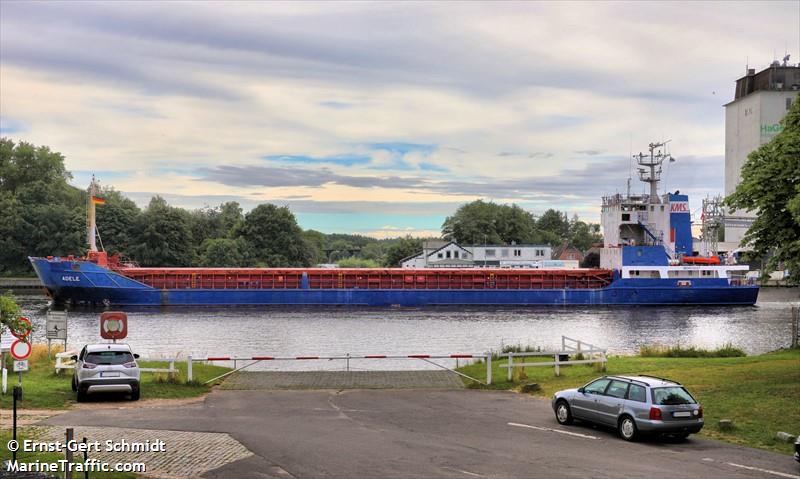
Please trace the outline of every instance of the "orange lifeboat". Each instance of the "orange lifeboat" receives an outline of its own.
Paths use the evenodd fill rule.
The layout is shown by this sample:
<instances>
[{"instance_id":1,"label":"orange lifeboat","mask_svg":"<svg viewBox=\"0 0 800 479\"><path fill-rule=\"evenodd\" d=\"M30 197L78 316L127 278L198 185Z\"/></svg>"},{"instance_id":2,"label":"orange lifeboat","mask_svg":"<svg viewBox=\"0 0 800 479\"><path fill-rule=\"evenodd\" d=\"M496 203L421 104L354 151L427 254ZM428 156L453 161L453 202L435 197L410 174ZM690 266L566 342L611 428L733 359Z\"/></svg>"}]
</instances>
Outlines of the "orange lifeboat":
<instances>
[{"instance_id":1,"label":"orange lifeboat","mask_svg":"<svg viewBox=\"0 0 800 479\"><path fill-rule=\"evenodd\" d=\"M710 265L720 265L720 260L718 256L707 257L691 256L689 257L683 257L681 261L685 264Z\"/></svg>"}]
</instances>

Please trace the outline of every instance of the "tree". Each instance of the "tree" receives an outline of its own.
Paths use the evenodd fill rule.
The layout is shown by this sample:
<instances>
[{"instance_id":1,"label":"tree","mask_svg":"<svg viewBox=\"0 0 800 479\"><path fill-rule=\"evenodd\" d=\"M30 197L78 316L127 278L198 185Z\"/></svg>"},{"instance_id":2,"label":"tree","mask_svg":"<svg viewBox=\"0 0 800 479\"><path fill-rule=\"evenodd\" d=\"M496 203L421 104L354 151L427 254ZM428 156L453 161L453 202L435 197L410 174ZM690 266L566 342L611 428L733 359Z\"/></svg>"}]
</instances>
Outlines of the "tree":
<instances>
[{"instance_id":1,"label":"tree","mask_svg":"<svg viewBox=\"0 0 800 479\"><path fill-rule=\"evenodd\" d=\"M302 234L304 239L311 250L312 254L312 264L327 263L328 259L325 253L326 234L325 234L315 230L305 230Z\"/></svg>"},{"instance_id":2,"label":"tree","mask_svg":"<svg viewBox=\"0 0 800 479\"><path fill-rule=\"evenodd\" d=\"M531 214L516 205L501 205L481 200L477 200L461 206L454 215L446 218L442 226L442 235L445 240L453 241L463 244L476 244L480 243L491 244L530 243L536 240L536 222Z\"/></svg>"},{"instance_id":3,"label":"tree","mask_svg":"<svg viewBox=\"0 0 800 479\"><path fill-rule=\"evenodd\" d=\"M564 241L569 239L570 227L570 223L567 217L567 214L553 209L548 209L539 219L535 224L540 231L553 233L553 237L560 239L556 244L549 243L554 246Z\"/></svg>"},{"instance_id":4,"label":"tree","mask_svg":"<svg viewBox=\"0 0 800 479\"><path fill-rule=\"evenodd\" d=\"M352 257L342 259L337 262L337 265L342 268L376 268L380 266L380 264L373 260L369 259L359 258L354 256L350 256Z\"/></svg>"},{"instance_id":5,"label":"tree","mask_svg":"<svg viewBox=\"0 0 800 479\"><path fill-rule=\"evenodd\" d=\"M8 326L9 330L20 331L28 330L31 331L34 329L31 325L26 322L20 321L20 308L16 302L12 293L9 291L0 296L0 333L4 333L2 326Z\"/></svg>"},{"instance_id":6,"label":"tree","mask_svg":"<svg viewBox=\"0 0 800 479\"><path fill-rule=\"evenodd\" d=\"M110 187L104 187L100 195L107 202L96 207L96 214L98 229L103 248L110 253L120 253L130 256L137 234L136 228L142 223L138 219L142 212L133 201L125 197L119 192Z\"/></svg>"},{"instance_id":7,"label":"tree","mask_svg":"<svg viewBox=\"0 0 800 479\"><path fill-rule=\"evenodd\" d=\"M147 208L138 218L136 224L137 233L134 239L135 243L130 253L132 257L144 266L173 266L182 267L189 266L193 263L194 255L194 247L192 235L190 228L190 215L187 211L169 206L164 199L159 196L154 196L151 200Z\"/></svg>"},{"instance_id":8,"label":"tree","mask_svg":"<svg viewBox=\"0 0 800 479\"><path fill-rule=\"evenodd\" d=\"M800 283L800 99L792 106L782 121L783 129L769 142L751 153L743 166L741 173L742 180L735 190L724 202L727 207L738 210L748 210L757 214L756 219L743 238L743 244L752 247L755 254L769 258L762 273L766 275L781 265L789 271L789 282Z\"/></svg>"},{"instance_id":9,"label":"tree","mask_svg":"<svg viewBox=\"0 0 800 479\"><path fill-rule=\"evenodd\" d=\"M581 262L580 265L581 268L600 268L600 255L594 251L587 254Z\"/></svg>"},{"instance_id":10,"label":"tree","mask_svg":"<svg viewBox=\"0 0 800 479\"><path fill-rule=\"evenodd\" d=\"M603 241L602 235L599 232L600 228L600 224L591 224L580 221L576 214L570 222L569 229L569 243L584 252L591 248L593 244Z\"/></svg>"},{"instance_id":11,"label":"tree","mask_svg":"<svg viewBox=\"0 0 800 479\"><path fill-rule=\"evenodd\" d=\"M246 241L242 238L235 239L223 238L211 238L205 240L201 246L198 254L199 258L198 262L199 266L206 267L244 267L253 265L253 255Z\"/></svg>"},{"instance_id":12,"label":"tree","mask_svg":"<svg viewBox=\"0 0 800 479\"><path fill-rule=\"evenodd\" d=\"M22 142L18 144L3 137L0 141L0 228L0 274L7 275L32 273L26 256L81 254L85 247L85 193L67 184L71 176L65 169L63 156L45 147L38 147Z\"/></svg>"},{"instance_id":13,"label":"tree","mask_svg":"<svg viewBox=\"0 0 800 479\"><path fill-rule=\"evenodd\" d=\"M270 204L261 204L245 215L244 221L236 228L235 235L245 239L253 252L257 263L270 267L295 267L308 266L312 264L314 253L312 248L303 237L302 231L298 225L294 216L287 207L280 207Z\"/></svg>"},{"instance_id":14,"label":"tree","mask_svg":"<svg viewBox=\"0 0 800 479\"><path fill-rule=\"evenodd\" d=\"M418 238L414 238L410 236L399 239L387 249L386 256L383 264L388 267L399 267L401 259L420 253L422 250L422 240Z\"/></svg>"},{"instance_id":15,"label":"tree","mask_svg":"<svg viewBox=\"0 0 800 479\"><path fill-rule=\"evenodd\" d=\"M190 213L192 234L196 244L200 247L206 239L229 238L236 227L243 220L242 209L238 202L232 201L221 204L214 208L205 208L194 210Z\"/></svg>"}]
</instances>

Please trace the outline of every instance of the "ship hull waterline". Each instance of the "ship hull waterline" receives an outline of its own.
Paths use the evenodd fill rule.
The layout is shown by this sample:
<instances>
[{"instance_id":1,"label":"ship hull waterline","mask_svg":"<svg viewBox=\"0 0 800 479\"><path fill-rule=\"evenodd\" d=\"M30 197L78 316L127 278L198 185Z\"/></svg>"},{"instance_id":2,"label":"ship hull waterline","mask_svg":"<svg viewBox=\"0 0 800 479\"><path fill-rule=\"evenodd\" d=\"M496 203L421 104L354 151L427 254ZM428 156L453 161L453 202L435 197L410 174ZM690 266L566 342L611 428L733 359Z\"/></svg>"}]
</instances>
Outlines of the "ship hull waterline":
<instances>
[{"instance_id":1,"label":"ship hull waterline","mask_svg":"<svg viewBox=\"0 0 800 479\"><path fill-rule=\"evenodd\" d=\"M117 272L86 262L60 262L31 257L31 262L44 286L56 303L120 306L168 306L297 305L399 307L482 305L488 306L597 305L754 305L757 299L759 287L750 285L730 285L726 279L705 278L693 280L691 288L679 286L677 280L629 279L616 278L603 288L505 289L423 289L336 288L324 289L297 288L277 289L205 289L199 288L157 289L131 279Z\"/></svg>"}]
</instances>

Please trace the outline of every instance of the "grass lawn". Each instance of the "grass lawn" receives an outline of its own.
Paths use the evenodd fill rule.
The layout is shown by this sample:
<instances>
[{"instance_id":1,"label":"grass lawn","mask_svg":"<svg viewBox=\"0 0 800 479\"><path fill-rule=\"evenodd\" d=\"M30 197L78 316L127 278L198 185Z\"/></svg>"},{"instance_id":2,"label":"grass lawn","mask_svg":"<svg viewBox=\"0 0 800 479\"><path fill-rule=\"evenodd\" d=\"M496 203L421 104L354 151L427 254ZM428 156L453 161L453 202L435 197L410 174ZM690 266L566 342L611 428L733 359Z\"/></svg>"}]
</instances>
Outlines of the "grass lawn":
<instances>
[{"instance_id":1,"label":"grass lawn","mask_svg":"<svg viewBox=\"0 0 800 479\"><path fill-rule=\"evenodd\" d=\"M505 360L493 360L493 385L485 386L465 380L468 388L515 389L526 383L538 383L542 390L535 394L550 398L555 391L580 386L603 374L649 374L679 381L704 405L705 426L699 435L786 454L793 452L793 445L775 440L776 431L784 431L795 435L800 434L800 348L753 356L729 358L660 358L625 356L609 358L606 373L601 372L591 365L561 366L561 377L555 377L553 367L535 367L525 368L526 379L507 382L507 370L499 367ZM460 372L484 381L486 376L486 364L478 363L459 368ZM721 431L718 426L719 419L732 419L735 426L732 431Z\"/></svg>"},{"instance_id":2,"label":"grass lawn","mask_svg":"<svg viewBox=\"0 0 800 479\"><path fill-rule=\"evenodd\" d=\"M54 361L48 361L46 353L30 357L30 371L23 373L23 401L17 406L26 409L61 409L69 407L75 402L75 394L71 388L72 370L62 370L60 376L54 373ZM206 381L226 372L229 368L198 363L193 364L193 383L186 384L186 362L175 362L179 372L174 380L168 381L165 374L141 372L141 399L166 398L186 398L199 396L209 391L210 387L201 384ZM17 382L18 374L12 372L9 361L8 386L8 393L0 396L0 408L8 410L12 405L11 388ZM139 365L143 367L168 368L167 362L146 362L140 361Z\"/></svg>"}]
</instances>

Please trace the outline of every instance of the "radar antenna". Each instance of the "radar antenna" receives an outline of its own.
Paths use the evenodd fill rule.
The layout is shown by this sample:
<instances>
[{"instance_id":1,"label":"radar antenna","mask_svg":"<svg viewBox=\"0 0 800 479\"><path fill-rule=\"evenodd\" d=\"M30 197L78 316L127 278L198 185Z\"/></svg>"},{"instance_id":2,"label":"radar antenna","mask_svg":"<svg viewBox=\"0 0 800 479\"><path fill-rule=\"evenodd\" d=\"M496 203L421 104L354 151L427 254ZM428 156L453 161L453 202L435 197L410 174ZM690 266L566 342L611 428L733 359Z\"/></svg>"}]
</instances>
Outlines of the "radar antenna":
<instances>
[{"instance_id":1,"label":"radar antenna","mask_svg":"<svg viewBox=\"0 0 800 479\"><path fill-rule=\"evenodd\" d=\"M674 160L670 154L662 152L661 148L672 140L668 140L663 142L649 143L649 155L640 152L639 154L633 156L639 166L644 168L638 168L640 181L650 184L650 193L648 203L661 203L658 194L658 184L661 179L662 165L665 160L672 162Z\"/></svg>"}]
</instances>

